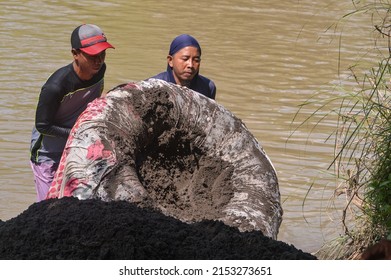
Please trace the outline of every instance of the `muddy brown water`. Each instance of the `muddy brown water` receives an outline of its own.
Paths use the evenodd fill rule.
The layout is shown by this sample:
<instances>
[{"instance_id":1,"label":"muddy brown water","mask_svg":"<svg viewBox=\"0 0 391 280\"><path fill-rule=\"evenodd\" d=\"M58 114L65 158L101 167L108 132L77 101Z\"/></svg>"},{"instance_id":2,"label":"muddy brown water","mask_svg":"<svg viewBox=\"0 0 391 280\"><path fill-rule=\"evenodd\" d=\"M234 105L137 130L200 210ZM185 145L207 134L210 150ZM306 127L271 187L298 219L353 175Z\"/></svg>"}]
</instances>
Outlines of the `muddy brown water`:
<instances>
[{"instance_id":1,"label":"muddy brown water","mask_svg":"<svg viewBox=\"0 0 391 280\"><path fill-rule=\"evenodd\" d=\"M333 142L325 140L335 128L335 121L331 120L317 125L315 131L310 123L295 130L298 123L292 123L300 104L321 90L325 99L341 93L333 88L339 82L338 72L346 75L348 66L360 59L367 63L377 60L364 52L373 45L371 36L372 24L369 16L354 17L340 29L328 28L353 9L351 1L313 1L309 0L293 1L229 1L225 0L188 2L178 1L74 1L63 2L53 1L16 1L0 2L0 65L0 220L7 220L18 215L35 201L32 173L29 164L29 144L38 94L43 83L53 71L71 61L69 39L72 29L83 22L94 23L102 27L110 41L117 49L107 51L106 91L127 81L135 81L147 78L165 69L165 60L171 40L178 34L189 33L197 38L202 48L201 73L213 79L217 86L217 101L243 120L249 129L259 141L271 159L278 173L284 215L278 239L309 252L314 252L326 241L338 235L342 229L338 220L341 214L341 202L329 200L336 185L327 168L333 157ZM316 107L310 105L300 113L299 122L312 114Z\"/></svg>"}]
</instances>

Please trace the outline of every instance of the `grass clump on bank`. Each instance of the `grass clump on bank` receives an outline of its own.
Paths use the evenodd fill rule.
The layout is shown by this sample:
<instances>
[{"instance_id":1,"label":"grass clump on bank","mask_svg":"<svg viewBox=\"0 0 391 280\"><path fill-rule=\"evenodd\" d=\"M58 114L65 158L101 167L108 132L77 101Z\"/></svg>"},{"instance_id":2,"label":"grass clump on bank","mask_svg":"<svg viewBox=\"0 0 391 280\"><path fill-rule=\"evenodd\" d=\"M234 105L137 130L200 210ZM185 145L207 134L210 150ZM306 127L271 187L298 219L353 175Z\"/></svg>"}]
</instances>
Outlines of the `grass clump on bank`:
<instances>
[{"instance_id":1,"label":"grass clump on bank","mask_svg":"<svg viewBox=\"0 0 391 280\"><path fill-rule=\"evenodd\" d=\"M351 75L343 78L349 87L344 86L332 100L315 100L321 103L322 111L330 105L340 104L336 107L331 106L328 114L337 116L337 127L330 139L335 139L335 157L331 165L339 183L335 191L336 196L344 194L346 198L346 206L342 212L341 219L344 231L341 236L324 245L316 254L319 259L357 259L364 249L383 238L391 239L391 64L391 23L389 19L391 8L391 4L375 1L360 7L356 5L354 11L344 16L344 20L363 14L371 14L373 22L374 46L371 50L379 59L377 64L368 69L359 69L359 63L349 68Z\"/></svg>"}]
</instances>

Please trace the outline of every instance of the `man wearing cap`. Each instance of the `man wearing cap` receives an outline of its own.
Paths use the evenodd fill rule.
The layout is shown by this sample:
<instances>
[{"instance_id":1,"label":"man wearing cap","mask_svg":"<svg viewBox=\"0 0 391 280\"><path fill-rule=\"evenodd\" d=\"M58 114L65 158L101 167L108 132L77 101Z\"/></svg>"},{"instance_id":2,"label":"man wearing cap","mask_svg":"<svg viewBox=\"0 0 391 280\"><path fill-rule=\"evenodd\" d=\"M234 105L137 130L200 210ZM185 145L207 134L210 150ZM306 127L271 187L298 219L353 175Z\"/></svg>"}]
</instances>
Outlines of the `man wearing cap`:
<instances>
[{"instance_id":1,"label":"man wearing cap","mask_svg":"<svg viewBox=\"0 0 391 280\"><path fill-rule=\"evenodd\" d=\"M106 68L105 61L106 48L115 48L108 42L106 37L103 32L98 26L91 24L84 24L77 27L73 32L71 36L71 42L73 62L57 70L51 75L43 86L40 93L35 116L35 125L32 132L31 145L30 149L31 155L30 159L33 172L37 195L37 202L45 199L57 168L69 134L78 117L85 109L88 103L101 96L104 86L104 76Z\"/></svg>"},{"instance_id":2,"label":"man wearing cap","mask_svg":"<svg viewBox=\"0 0 391 280\"><path fill-rule=\"evenodd\" d=\"M183 34L178 36L172 41L167 59L167 70L152 77L153 78L164 80L178 85L185 86L206 96L212 99L215 99L216 91L216 87L213 81L199 74L201 59L201 47L195 38L187 34Z\"/></svg>"}]
</instances>

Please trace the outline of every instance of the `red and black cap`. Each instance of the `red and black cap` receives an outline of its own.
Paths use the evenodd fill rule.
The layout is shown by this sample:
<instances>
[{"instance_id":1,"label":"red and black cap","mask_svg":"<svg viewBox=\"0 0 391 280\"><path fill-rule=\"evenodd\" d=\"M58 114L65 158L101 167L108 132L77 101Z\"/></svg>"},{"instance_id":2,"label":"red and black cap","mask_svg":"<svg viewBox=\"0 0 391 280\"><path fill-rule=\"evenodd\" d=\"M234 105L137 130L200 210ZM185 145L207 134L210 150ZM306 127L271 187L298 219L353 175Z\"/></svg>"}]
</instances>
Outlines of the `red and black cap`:
<instances>
[{"instance_id":1,"label":"red and black cap","mask_svg":"<svg viewBox=\"0 0 391 280\"><path fill-rule=\"evenodd\" d=\"M79 26L72 32L71 39L71 45L73 49L79 49L89 55L96 55L108 48L115 48L111 44L107 42L107 39L102 30L98 26L91 24L84 24Z\"/></svg>"}]
</instances>

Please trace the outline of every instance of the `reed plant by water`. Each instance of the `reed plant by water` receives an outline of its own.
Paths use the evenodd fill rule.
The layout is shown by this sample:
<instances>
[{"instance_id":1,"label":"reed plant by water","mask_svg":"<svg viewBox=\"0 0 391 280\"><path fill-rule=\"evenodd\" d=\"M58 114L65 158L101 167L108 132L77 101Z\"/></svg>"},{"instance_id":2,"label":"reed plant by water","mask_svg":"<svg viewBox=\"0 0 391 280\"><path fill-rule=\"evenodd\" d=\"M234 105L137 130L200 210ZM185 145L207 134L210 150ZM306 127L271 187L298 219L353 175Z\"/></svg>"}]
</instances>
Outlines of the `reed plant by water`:
<instances>
[{"instance_id":1,"label":"reed plant by water","mask_svg":"<svg viewBox=\"0 0 391 280\"><path fill-rule=\"evenodd\" d=\"M391 9L391 4L387 1L374 1L370 2L353 1L354 11L344 16L335 28L352 17L371 14L372 20L374 45L368 49L379 59L373 66L358 62L349 68L349 75L340 75L341 83L335 87L336 91L332 98L324 99L320 93L316 94L309 100L302 105L299 111L309 103L315 103L320 104L318 109L305 121L307 122L312 118L318 118L317 124L333 114L336 118L337 126L328 139L334 140L335 154L334 159L330 166L338 182L334 190L335 197L346 195L346 204L341 214L341 221L344 230L340 236L324 245L316 254L319 259L357 259L364 249L383 238L391 239L391 63L391 22L389 18Z\"/></svg>"}]
</instances>

